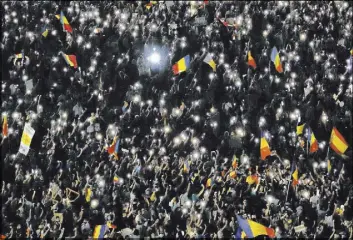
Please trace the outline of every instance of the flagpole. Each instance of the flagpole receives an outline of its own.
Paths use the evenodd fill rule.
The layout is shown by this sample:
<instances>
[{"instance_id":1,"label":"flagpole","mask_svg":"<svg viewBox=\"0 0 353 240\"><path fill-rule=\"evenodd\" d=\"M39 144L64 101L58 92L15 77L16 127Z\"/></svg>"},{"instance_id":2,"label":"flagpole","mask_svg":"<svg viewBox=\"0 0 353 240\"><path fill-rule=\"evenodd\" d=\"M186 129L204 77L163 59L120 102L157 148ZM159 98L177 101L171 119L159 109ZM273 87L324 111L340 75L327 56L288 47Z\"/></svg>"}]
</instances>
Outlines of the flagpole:
<instances>
[{"instance_id":1,"label":"flagpole","mask_svg":"<svg viewBox=\"0 0 353 240\"><path fill-rule=\"evenodd\" d=\"M326 159L328 159L329 154L330 146L328 146L327 155L326 154Z\"/></svg>"},{"instance_id":2,"label":"flagpole","mask_svg":"<svg viewBox=\"0 0 353 240\"><path fill-rule=\"evenodd\" d=\"M310 130L307 130L307 157L309 154L309 136Z\"/></svg>"}]
</instances>

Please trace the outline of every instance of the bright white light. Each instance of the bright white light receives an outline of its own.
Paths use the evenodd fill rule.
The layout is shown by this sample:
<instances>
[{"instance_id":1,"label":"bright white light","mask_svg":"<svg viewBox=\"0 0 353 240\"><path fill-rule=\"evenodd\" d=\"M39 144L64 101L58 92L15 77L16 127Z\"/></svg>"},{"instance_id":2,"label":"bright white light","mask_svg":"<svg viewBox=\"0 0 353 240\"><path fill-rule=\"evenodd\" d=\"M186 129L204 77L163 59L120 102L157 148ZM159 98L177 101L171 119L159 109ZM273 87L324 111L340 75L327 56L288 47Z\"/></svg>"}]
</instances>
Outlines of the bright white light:
<instances>
[{"instance_id":1,"label":"bright white light","mask_svg":"<svg viewBox=\"0 0 353 240\"><path fill-rule=\"evenodd\" d=\"M305 191L302 192L302 196L307 199L311 198L310 197L310 192L305 190Z\"/></svg>"},{"instance_id":2,"label":"bright white light","mask_svg":"<svg viewBox=\"0 0 353 240\"><path fill-rule=\"evenodd\" d=\"M140 102L141 101L141 97L139 95L135 95L133 98L133 102L136 103Z\"/></svg>"},{"instance_id":3,"label":"bright white light","mask_svg":"<svg viewBox=\"0 0 353 240\"><path fill-rule=\"evenodd\" d=\"M11 14L12 17L16 17L17 16L17 12L15 11L14 10Z\"/></svg>"},{"instance_id":4,"label":"bright white light","mask_svg":"<svg viewBox=\"0 0 353 240\"><path fill-rule=\"evenodd\" d=\"M241 128L237 128L236 130L236 134L240 137L244 137L245 135L245 131Z\"/></svg>"},{"instance_id":5,"label":"bright white light","mask_svg":"<svg viewBox=\"0 0 353 240\"><path fill-rule=\"evenodd\" d=\"M185 214L189 211L185 208L183 208L182 211L183 214Z\"/></svg>"},{"instance_id":6,"label":"bright white light","mask_svg":"<svg viewBox=\"0 0 353 240\"><path fill-rule=\"evenodd\" d=\"M57 34L57 30L53 30L52 32L51 30L51 34L54 36L58 35Z\"/></svg>"},{"instance_id":7,"label":"bright white light","mask_svg":"<svg viewBox=\"0 0 353 240\"><path fill-rule=\"evenodd\" d=\"M321 117L322 122L326 123L328 121L328 117L324 111Z\"/></svg>"},{"instance_id":8,"label":"bright white light","mask_svg":"<svg viewBox=\"0 0 353 240\"><path fill-rule=\"evenodd\" d=\"M326 162L324 161L323 160L320 164L321 168L326 168L327 166Z\"/></svg>"},{"instance_id":9,"label":"bright white light","mask_svg":"<svg viewBox=\"0 0 353 240\"><path fill-rule=\"evenodd\" d=\"M97 199L93 199L92 201L91 199L90 205L92 209L98 208L96 207L99 205L99 201Z\"/></svg>"},{"instance_id":10,"label":"bright white light","mask_svg":"<svg viewBox=\"0 0 353 240\"><path fill-rule=\"evenodd\" d=\"M173 141L175 145L179 145L181 142L181 141L180 137L175 137L173 140Z\"/></svg>"},{"instance_id":11,"label":"bright white light","mask_svg":"<svg viewBox=\"0 0 353 240\"><path fill-rule=\"evenodd\" d=\"M259 122L259 126L261 127L265 125L266 123L266 121L264 117L260 117Z\"/></svg>"},{"instance_id":12,"label":"bright white light","mask_svg":"<svg viewBox=\"0 0 353 240\"><path fill-rule=\"evenodd\" d=\"M171 131L170 125L169 127L168 125L164 127L164 132L166 133L170 133Z\"/></svg>"},{"instance_id":13,"label":"bright white light","mask_svg":"<svg viewBox=\"0 0 353 240\"><path fill-rule=\"evenodd\" d=\"M305 41L307 37L305 33L301 33L300 36L300 41L304 42Z\"/></svg>"},{"instance_id":14,"label":"bright white light","mask_svg":"<svg viewBox=\"0 0 353 240\"><path fill-rule=\"evenodd\" d=\"M313 167L316 168L318 167L318 163L317 162L313 162Z\"/></svg>"},{"instance_id":15,"label":"bright white light","mask_svg":"<svg viewBox=\"0 0 353 240\"><path fill-rule=\"evenodd\" d=\"M120 185L124 184L124 179L123 178L119 178L118 182Z\"/></svg>"},{"instance_id":16,"label":"bright white light","mask_svg":"<svg viewBox=\"0 0 353 240\"><path fill-rule=\"evenodd\" d=\"M154 154L155 150L154 152L154 149L150 149L152 150L149 150L149 154L150 156Z\"/></svg>"},{"instance_id":17,"label":"bright white light","mask_svg":"<svg viewBox=\"0 0 353 240\"><path fill-rule=\"evenodd\" d=\"M101 140L103 139L103 135L99 133L96 135L96 139L100 141Z\"/></svg>"},{"instance_id":18,"label":"bright white light","mask_svg":"<svg viewBox=\"0 0 353 240\"><path fill-rule=\"evenodd\" d=\"M77 43L80 44L83 42L83 37L82 36L78 36L77 39Z\"/></svg>"},{"instance_id":19,"label":"bright white light","mask_svg":"<svg viewBox=\"0 0 353 240\"><path fill-rule=\"evenodd\" d=\"M267 202L271 204L271 202L272 204L274 200L273 196L269 195L267 195Z\"/></svg>"},{"instance_id":20,"label":"bright white light","mask_svg":"<svg viewBox=\"0 0 353 240\"><path fill-rule=\"evenodd\" d=\"M194 137L191 139L191 143L194 145L198 145L200 141L199 140L198 138Z\"/></svg>"},{"instance_id":21,"label":"bright white light","mask_svg":"<svg viewBox=\"0 0 353 240\"><path fill-rule=\"evenodd\" d=\"M63 69L64 72L67 72L68 70L65 66Z\"/></svg>"},{"instance_id":22,"label":"bright white light","mask_svg":"<svg viewBox=\"0 0 353 240\"><path fill-rule=\"evenodd\" d=\"M195 151L192 155L193 158L195 159L199 159L200 155L201 154L197 151Z\"/></svg>"},{"instance_id":23,"label":"bright white light","mask_svg":"<svg viewBox=\"0 0 353 240\"><path fill-rule=\"evenodd\" d=\"M319 143L319 147L320 149L324 149L326 144L325 141L323 141Z\"/></svg>"},{"instance_id":24,"label":"bright white light","mask_svg":"<svg viewBox=\"0 0 353 240\"><path fill-rule=\"evenodd\" d=\"M242 155L241 158L241 163L244 164L248 163L249 159L250 158L246 155Z\"/></svg>"},{"instance_id":25,"label":"bright white light","mask_svg":"<svg viewBox=\"0 0 353 240\"><path fill-rule=\"evenodd\" d=\"M156 52L153 53L153 54L148 57L148 60L153 63L159 63L161 59L160 55Z\"/></svg>"},{"instance_id":26,"label":"bright white light","mask_svg":"<svg viewBox=\"0 0 353 240\"><path fill-rule=\"evenodd\" d=\"M84 46L88 49L92 48L91 47L91 43L88 43Z\"/></svg>"},{"instance_id":27,"label":"bright white light","mask_svg":"<svg viewBox=\"0 0 353 240\"><path fill-rule=\"evenodd\" d=\"M180 136L183 142L184 140L184 142L187 141L188 138L186 134L185 133L181 133Z\"/></svg>"},{"instance_id":28,"label":"bright white light","mask_svg":"<svg viewBox=\"0 0 353 240\"><path fill-rule=\"evenodd\" d=\"M98 186L103 188L105 185L105 181L102 179L98 181Z\"/></svg>"}]
</instances>

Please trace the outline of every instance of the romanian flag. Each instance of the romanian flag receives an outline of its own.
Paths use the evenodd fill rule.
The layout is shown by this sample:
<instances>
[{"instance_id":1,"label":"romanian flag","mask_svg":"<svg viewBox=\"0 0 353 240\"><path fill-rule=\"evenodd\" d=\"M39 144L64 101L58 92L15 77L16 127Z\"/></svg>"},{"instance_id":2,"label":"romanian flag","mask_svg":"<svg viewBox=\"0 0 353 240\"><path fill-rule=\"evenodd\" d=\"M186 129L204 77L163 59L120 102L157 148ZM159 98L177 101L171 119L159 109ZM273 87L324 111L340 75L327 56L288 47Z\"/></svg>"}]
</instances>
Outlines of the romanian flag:
<instances>
[{"instance_id":1,"label":"romanian flag","mask_svg":"<svg viewBox=\"0 0 353 240\"><path fill-rule=\"evenodd\" d=\"M114 176L113 181L114 183L118 183L119 179L117 176Z\"/></svg>"},{"instance_id":2,"label":"romanian flag","mask_svg":"<svg viewBox=\"0 0 353 240\"><path fill-rule=\"evenodd\" d=\"M271 154L269 145L266 139L263 135L263 133L261 137L260 147L261 159L263 160L267 159L265 158Z\"/></svg>"},{"instance_id":3,"label":"romanian flag","mask_svg":"<svg viewBox=\"0 0 353 240\"><path fill-rule=\"evenodd\" d=\"M292 175L293 179L292 182L292 186L295 187L298 183L298 169L295 163L293 163L292 168L292 173L293 171Z\"/></svg>"},{"instance_id":4,"label":"romanian flag","mask_svg":"<svg viewBox=\"0 0 353 240\"><path fill-rule=\"evenodd\" d=\"M129 103L125 101L124 102L124 106L123 104L122 111L125 113L126 112L129 105Z\"/></svg>"},{"instance_id":5,"label":"romanian flag","mask_svg":"<svg viewBox=\"0 0 353 240\"><path fill-rule=\"evenodd\" d=\"M312 132L310 128L309 129L308 138L310 141L310 153L316 152L318 149L318 143L313 132Z\"/></svg>"},{"instance_id":6,"label":"romanian flag","mask_svg":"<svg viewBox=\"0 0 353 240\"><path fill-rule=\"evenodd\" d=\"M85 195L86 202L90 202L91 200L92 191L91 188L87 187L89 188L86 188Z\"/></svg>"},{"instance_id":7,"label":"romanian flag","mask_svg":"<svg viewBox=\"0 0 353 240\"><path fill-rule=\"evenodd\" d=\"M212 58L211 54L209 52L204 59L203 62L207 63L213 70L214 71L216 71L216 65L213 59Z\"/></svg>"},{"instance_id":8,"label":"romanian flag","mask_svg":"<svg viewBox=\"0 0 353 240\"><path fill-rule=\"evenodd\" d=\"M337 129L335 126L332 130L330 140L330 146L338 155L344 154L348 147L348 145L344 138L341 134Z\"/></svg>"},{"instance_id":9,"label":"romanian flag","mask_svg":"<svg viewBox=\"0 0 353 240\"><path fill-rule=\"evenodd\" d=\"M72 67L76 68L78 67L76 57L75 55L71 55L63 54L63 56L65 60L67 63L68 64Z\"/></svg>"},{"instance_id":10,"label":"romanian flag","mask_svg":"<svg viewBox=\"0 0 353 240\"><path fill-rule=\"evenodd\" d=\"M64 15L62 11L61 11L60 15L56 15L56 18L60 20L60 21L63 26L64 30L68 31L68 32L72 33L73 30L72 29L67 19Z\"/></svg>"},{"instance_id":11,"label":"romanian flag","mask_svg":"<svg viewBox=\"0 0 353 240\"><path fill-rule=\"evenodd\" d=\"M271 54L271 60L274 64L277 71L277 72L282 73L283 71L282 65L281 63L279 54L276 47L273 47Z\"/></svg>"},{"instance_id":12,"label":"romanian flag","mask_svg":"<svg viewBox=\"0 0 353 240\"><path fill-rule=\"evenodd\" d=\"M237 159L235 154L233 157L232 167L235 169L237 168Z\"/></svg>"},{"instance_id":13,"label":"romanian flag","mask_svg":"<svg viewBox=\"0 0 353 240\"><path fill-rule=\"evenodd\" d=\"M351 49L350 52L351 56L353 56L353 49Z\"/></svg>"},{"instance_id":14,"label":"romanian flag","mask_svg":"<svg viewBox=\"0 0 353 240\"><path fill-rule=\"evenodd\" d=\"M331 167L331 162L328 158L327 165L327 170L329 174L331 171L332 165Z\"/></svg>"},{"instance_id":15,"label":"romanian flag","mask_svg":"<svg viewBox=\"0 0 353 240\"><path fill-rule=\"evenodd\" d=\"M296 133L297 135L301 135L303 132L305 125L305 123L303 122L301 122L301 117L298 118L298 123L296 129Z\"/></svg>"},{"instance_id":16,"label":"romanian flag","mask_svg":"<svg viewBox=\"0 0 353 240\"><path fill-rule=\"evenodd\" d=\"M258 223L251 220L248 220L244 219L238 215L237 214L237 219L239 227L240 227L245 234L247 238L254 238L258 236L265 235L271 237L269 238L273 238L275 237L275 233L274 229L266 227Z\"/></svg>"},{"instance_id":17,"label":"romanian flag","mask_svg":"<svg viewBox=\"0 0 353 240\"><path fill-rule=\"evenodd\" d=\"M235 179L237 175L235 171L231 171L229 175L231 178Z\"/></svg>"},{"instance_id":18,"label":"romanian flag","mask_svg":"<svg viewBox=\"0 0 353 240\"><path fill-rule=\"evenodd\" d=\"M8 123L6 114L3 118L2 133L3 137L7 137L8 135Z\"/></svg>"},{"instance_id":19,"label":"romanian flag","mask_svg":"<svg viewBox=\"0 0 353 240\"><path fill-rule=\"evenodd\" d=\"M183 171L184 173L188 173L190 169L189 164L190 163L186 160L185 159L183 166Z\"/></svg>"},{"instance_id":20,"label":"romanian flag","mask_svg":"<svg viewBox=\"0 0 353 240\"><path fill-rule=\"evenodd\" d=\"M248 65L253 67L255 69L257 66L255 61L251 54L251 51L248 51Z\"/></svg>"},{"instance_id":21,"label":"romanian flag","mask_svg":"<svg viewBox=\"0 0 353 240\"><path fill-rule=\"evenodd\" d=\"M109 155L114 154L116 144L117 138L118 137L114 137L112 144L108 147L106 148L108 152Z\"/></svg>"},{"instance_id":22,"label":"romanian flag","mask_svg":"<svg viewBox=\"0 0 353 240\"><path fill-rule=\"evenodd\" d=\"M152 6L153 5L157 4L157 1L151 1L144 6L149 10Z\"/></svg>"},{"instance_id":23,"label":"romanian flag","mask_svg":"<svg viewBox=\"0 0 353 240\"><path fill-rule=\"evenodd\" d=\"M191 56L187 55L181 59L176 63L172 66L172 68L174 75L176 75L187 70L190 66L190 57Z\"/></svg>"},{"instance_id":24,"label":"romanian flag","mask_svg":"<svg viewBox=\"0 0 353 240\"><path fill-rule=\"evenodd\" d=\"M111 228L114 229L118 227L110 222L112 221L107 221L106 225L107 225L108 228Z\"/></svg>"},{"instance_id":25,"label":"romanian flag","mask_svg":"<svg viewBox=\"0 0 353 240\"><path fill-rule=\"evenodd\" d=\"M254 175L251 175L246 178L246 182L250 185L254 184L254 183L258 184L259 183L258 176L256 174L252 174Z\"/></svg>"},{"instance_id":26,"label":"romanian flag","mask_svg":"<svg viewBox=\"0 0 353 240\"><path fill-rule=\"evenodd\" d=\"M42 28L41 33L44 38L46 38L48 35L49 31L46 25Z\"/></svg>"},{"instance_id":27,"label":"romanian flag","mask_svg":"<svg viewBox=\"0 0 353 240\"><path fill-rule=\"evenodd\" d=\"M113 153L114 157L117 161L118 158L119 160L118 155L120 147L120 139L116 142L114 152Z\"/></svg>"},{"instance_id":28,"label":"romanian flag","mask_svg":"<svg viewBox=\"0 0 353 240\"><path fill-rule=\"evenodd\" d=\"M107 225L96 225L94 230L93 237L95 239L103 239L104 237L105 232L107 229Z\"/></svg>"},{"instance_id":29,"label":"romanian flag","mask_svg":"<svg viewBox=\"0 0 353 240\"><path fill-rule=\"evenodd\" d=\"M211 187L213 184L213 182L212 178L209 178L206 183L206 187Z\"/></svg>"},{"instance_id":30,"label":"romanian flag","mask_svg":"<svg viewBox=\"0 0 353 240\"><path fill-rule=\"evenodd\" d=\"M154 191L150 197L150 199L152 202L156 201L156 194Z\"/></svg>"},{"instance_id":31,"label":"romanian flag","mask_svg":"<svg viewBox=\"0 0 353 240\"><path fill-rule=\"evenodd\" d=\"M19 59L23 58L23 54L21 53L17 54L14 56L18 59Z\"/></svg>"}]
</instances>

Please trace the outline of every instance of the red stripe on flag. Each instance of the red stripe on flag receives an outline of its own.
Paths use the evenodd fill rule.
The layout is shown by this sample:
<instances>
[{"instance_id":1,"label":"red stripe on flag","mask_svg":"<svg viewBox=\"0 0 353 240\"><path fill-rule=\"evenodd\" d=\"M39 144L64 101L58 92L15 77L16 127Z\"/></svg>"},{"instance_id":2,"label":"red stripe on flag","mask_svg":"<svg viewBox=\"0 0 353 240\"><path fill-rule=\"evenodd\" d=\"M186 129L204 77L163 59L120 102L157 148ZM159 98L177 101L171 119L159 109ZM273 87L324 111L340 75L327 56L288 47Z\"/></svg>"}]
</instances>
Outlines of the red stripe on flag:
<instances>
[{"instance_id":1,"label":"red stripe on flag","mask_svg":"<svg viewBox=\"0 0 353 240\"><path fill-rule=\"evenodd\" d=\"M64 29L69 32L72 33L73 31L70 25L68 24L64 24Z\"/></svg>"},{"instance_id":2,"label":"red stripe on flag","mask_svg":"<svg viewBox=\"0 0 353 240\"><path fill-rule=\"evenodd\" d=\"M177 63L172 66L172 67L174 75L177 75L179 72L178 64Z\"/></svg>"}]
</instances>

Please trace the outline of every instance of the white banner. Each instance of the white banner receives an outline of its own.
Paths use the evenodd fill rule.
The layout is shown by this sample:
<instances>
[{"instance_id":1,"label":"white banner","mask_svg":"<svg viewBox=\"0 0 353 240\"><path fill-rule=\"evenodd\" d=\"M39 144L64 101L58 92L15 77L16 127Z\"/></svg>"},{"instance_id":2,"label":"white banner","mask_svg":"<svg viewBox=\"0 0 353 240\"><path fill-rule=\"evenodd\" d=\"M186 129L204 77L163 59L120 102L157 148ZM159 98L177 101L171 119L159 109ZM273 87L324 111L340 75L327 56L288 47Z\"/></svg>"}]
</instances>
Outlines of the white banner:
<instances>
[{"instance_id":1,"label":"white banner","mask_svg":"<svg viewBox=\"0 0 353 240\"><path fill-rule=\"evenodd\" d=\"M29 151L30 147L31 141L35 132L35 131L27 122L24 127L24 131L23 132L19 149L19 152L25 155L27 155Z\"/></svg>"},{"instance_id":2,"label":"white banner","mask_svg":"<svg viewBox=\"0 0 353 240\"><path fill-rule=\"evenodd\" d=\"M294 228L296 233L302 232L306 231L306 227L304 225L300 225L295 227Z\"/></svg>"}]
</instances>

